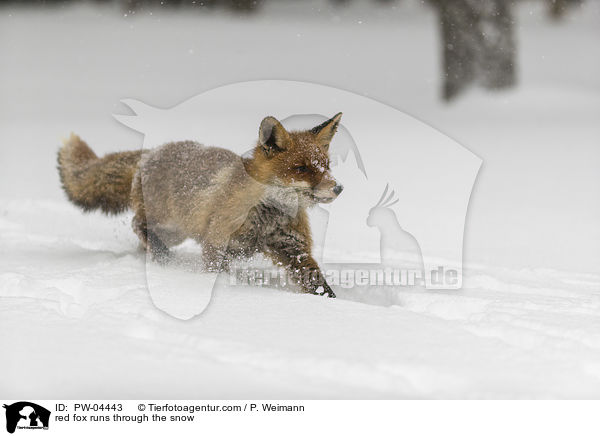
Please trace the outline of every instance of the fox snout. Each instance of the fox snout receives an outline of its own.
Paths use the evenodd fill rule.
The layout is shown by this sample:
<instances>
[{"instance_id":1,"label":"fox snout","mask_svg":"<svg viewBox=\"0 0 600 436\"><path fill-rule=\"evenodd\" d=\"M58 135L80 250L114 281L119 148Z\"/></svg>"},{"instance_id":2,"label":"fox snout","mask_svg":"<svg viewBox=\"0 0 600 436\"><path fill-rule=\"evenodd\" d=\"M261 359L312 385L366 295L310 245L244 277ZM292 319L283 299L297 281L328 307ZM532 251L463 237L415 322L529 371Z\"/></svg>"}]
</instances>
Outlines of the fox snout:
<instances>
[{"instance_id":1,"label":"fox snout","mask_svg":"<svg viewBox=\"0 0 600 436\"><path fill-rule=\"evenodd\" d=\"M332 179L325 180L321 183L316 186L313 191L316 202L323 203L329 203L336 199L341 193L344 189L342 185L338 183L335 179L331 178Z\"/></svg>"}]
</instances>

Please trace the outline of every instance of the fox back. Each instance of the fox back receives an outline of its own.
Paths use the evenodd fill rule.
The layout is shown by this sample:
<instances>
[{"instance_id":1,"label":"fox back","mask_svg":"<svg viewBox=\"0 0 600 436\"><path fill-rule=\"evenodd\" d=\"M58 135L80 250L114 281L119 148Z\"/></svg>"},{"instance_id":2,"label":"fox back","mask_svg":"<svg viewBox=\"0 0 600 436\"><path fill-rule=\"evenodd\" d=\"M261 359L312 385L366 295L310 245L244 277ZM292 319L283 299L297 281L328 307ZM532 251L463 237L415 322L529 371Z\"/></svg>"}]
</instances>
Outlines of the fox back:
<instances>
[{"instance_id":1,"label":"fox back","mask_svg":"<svg viewBox=\"0 0 600 436\"><path fill-rule=\"evenodd\" d=\"M180 232L184 236L216 245L223 245L230 236L241 229L252 209L260 205L267 206L285 212L281 217L299 218L305 208L318 202L331 202L339 193L341 188L332 176L329 166L328 146L337 126L335 118L329 123L307 131L287 132L279 122L268 116L261 125L258 144L247 156L241 157L227 150L215 147L206 147L198 143L189 141L170 143L148 153L142 158L133 182L134 204L144 208L146 221L151 226L160 226L165 230Z\"/></svg>"}]
</instances>

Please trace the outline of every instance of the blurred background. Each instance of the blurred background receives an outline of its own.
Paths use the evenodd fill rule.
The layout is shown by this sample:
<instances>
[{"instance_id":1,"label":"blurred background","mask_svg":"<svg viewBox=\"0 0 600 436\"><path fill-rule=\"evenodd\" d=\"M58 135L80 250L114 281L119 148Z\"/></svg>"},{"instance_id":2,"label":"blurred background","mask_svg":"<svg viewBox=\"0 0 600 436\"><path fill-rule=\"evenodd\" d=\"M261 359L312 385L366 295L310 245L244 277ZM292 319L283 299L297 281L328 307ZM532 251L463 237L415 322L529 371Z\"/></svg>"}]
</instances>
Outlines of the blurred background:
<instances>
[{"instance_id":1,"label":"blurred background","mask_svg":"<svg viewBox=\"0 0 600 436\"><path fill-rule=\"evenodd\" d=\"M467 86L474 82L491 89L510 87L516 83L516 55L514 10L520 0L420 0L420 5L433 11L437 18L440 52L442 59L441 77L443 98L450 101ZM270 8L275 8L275 4L290 14L320 15L335 22L342 21L339 9L362 3L362 12L366 18L373 14L396 14L402 0L371 0L371 6L368 0L329 0L329 5L322 2L299 0L95 0L94 4L99 8L111 6L120 10L124 18L147 15L166 10L182 14L208 14L224 10L242 20ZM571 9L580 8L584 0L537 0L542 4L549 19L557 22L565 19ZM59 0L1 0L0 4L39 7L65 8L83 2ZM364 20L359 20L357 24L368 24Z\"/></svg>"},{"instance_id":2,"label":"blurred background","mask_svg":"<svg viewBox=\"0 0 600 436\"><path fill-rule=\"evenodd\" d=\"M288 79L324 84L367 96L406 112L456 140L485 160L472 197L465 237L465 261L506 266L534 266L597 272L600 261L600 122L600 57L597 49L600 38L600 2L592 0L201 0L101 0L97 1L0 1L0 154L3 164L0 198L39 198L64 201L53 162L60 139L75 130L100 153L141 147L142 137L113 120L112 114L130 112L119 100L132 97L158 107L171 107L199 93L225 84L258 79Z\"/></svg>"}]
</instances>

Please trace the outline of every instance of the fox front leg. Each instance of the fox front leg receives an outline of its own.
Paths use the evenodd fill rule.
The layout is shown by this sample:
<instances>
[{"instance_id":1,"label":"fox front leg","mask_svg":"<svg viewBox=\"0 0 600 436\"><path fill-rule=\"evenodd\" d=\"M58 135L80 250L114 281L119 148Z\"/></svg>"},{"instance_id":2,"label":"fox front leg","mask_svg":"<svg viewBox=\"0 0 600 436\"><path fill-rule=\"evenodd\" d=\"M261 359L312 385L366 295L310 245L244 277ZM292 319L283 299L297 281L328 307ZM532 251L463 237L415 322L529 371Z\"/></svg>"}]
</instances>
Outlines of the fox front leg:
<instances>
[{"instance_id":1,"label":"fox front leg","mask_svg":"<svg viewBox=\"0 0 600 436\"><path fill-rule=\"evenodd\" d=\"M221 246L217 246L206 243L202 244L202 256L204 265L207 271L212 272L229 272L229 258L228 253L225 247Z\"/></svg>"},{"instance_id":2,"label":"fox front leg","mask_svg":"<svg viewBox=\"0 0 600 436\"><path fill-rule=\"evenodd\" d=\"M277 264L284 266L295 282L300 285L305 292L314 294L327 296L329 298L337 298L331 287L327 283L323 274L317 263L309 253L307 247L299 240L287 234L286 237L269 244L267 255Z\"/></svg>"},{"instance_id":3,"label":"fox front leg","mask_svg":"<svg viewBox=\"0 0 600 436\"><path fill-rule=\"evenodd\" d=\"M305 291L317 295L323 295L329 298L336 298L336 295L326 281L322 272L313 258L309 255L307 263L303 265L299 265L291 264L288 268L292 275Z\"/></svg>"}]
</instances>

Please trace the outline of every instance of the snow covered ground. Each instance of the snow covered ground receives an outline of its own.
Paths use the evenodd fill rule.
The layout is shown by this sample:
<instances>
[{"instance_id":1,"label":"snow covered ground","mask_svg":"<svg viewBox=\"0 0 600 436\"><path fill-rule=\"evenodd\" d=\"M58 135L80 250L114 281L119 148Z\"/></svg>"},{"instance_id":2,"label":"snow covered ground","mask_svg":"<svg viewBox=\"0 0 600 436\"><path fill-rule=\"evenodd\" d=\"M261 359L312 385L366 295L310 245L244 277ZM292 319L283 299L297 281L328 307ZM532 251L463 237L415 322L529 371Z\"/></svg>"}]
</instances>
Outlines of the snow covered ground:
<instances>
[{"instance_id":1,"label":"snow covered ground","mask_svg":"<svg viewBox=\"0 0 600 436\"><path fill-rule=\"evenodd\" d=\"M517 9L520 86L511 92L489 94L474 90L452 105L442 104L437 97L439 53L434 13L410 2L403 2L394 13L367 9L359 3L341 10L313 0L313 8L300 7L301 2L274 5L250 19L219 14L181 16L158 10L131 17L111 8L83 6L43 10L0 8L0 51L4 59L0 72L0 222L0 393L11 398L600 398L600 147L600 59L594 51L600 36L600 7L594 1L556 25L548 22L537 4L523 3ZM99 152L139 148L143 138L114 121L110 114L128 112L118 101L129 96L165 108L220 84L268 78L314 81L366 95L410 113L459 141L485 161L472 197L465 234L465 277L462 291L430 291L414 288L370 287L335 289L339 299L331 300L269 288L230 286L224 277L206 313L188 322L174 319L155 308L146 289L145 259L129 226L130 215L113 218L78 212L60 192L54 157L61 138L75 130ZM271 50L279 56L276 63L258 62Z\"/></svg>"}]
</instances>

